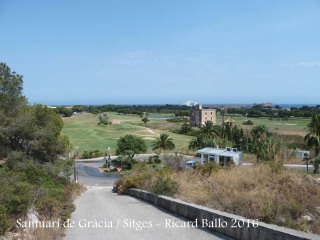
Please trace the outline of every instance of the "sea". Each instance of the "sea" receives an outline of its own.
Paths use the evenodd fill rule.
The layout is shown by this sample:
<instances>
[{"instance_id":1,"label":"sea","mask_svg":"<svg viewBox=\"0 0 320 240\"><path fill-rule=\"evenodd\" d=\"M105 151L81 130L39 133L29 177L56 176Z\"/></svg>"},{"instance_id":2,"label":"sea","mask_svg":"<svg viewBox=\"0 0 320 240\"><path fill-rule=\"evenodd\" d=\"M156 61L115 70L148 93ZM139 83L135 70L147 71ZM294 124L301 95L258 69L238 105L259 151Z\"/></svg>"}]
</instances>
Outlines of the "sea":
<instances>
[{"instance_id":1,"label":"sea","mask_svg":"<svg viewBox=\"0 0 320 240\"><path fill-rule=\"evenodd\" d=\"M210 106L221 107L223 106L228 107L250 107L254 105L255 104L201 104L204 106ZM289 108L293 107L300 108L304 106L313 107L317 106L315 105L320 105L320 104L288 104L281 104L273 103L273 106L279 105L282 108Z\"/></svg>"}]
</instances>

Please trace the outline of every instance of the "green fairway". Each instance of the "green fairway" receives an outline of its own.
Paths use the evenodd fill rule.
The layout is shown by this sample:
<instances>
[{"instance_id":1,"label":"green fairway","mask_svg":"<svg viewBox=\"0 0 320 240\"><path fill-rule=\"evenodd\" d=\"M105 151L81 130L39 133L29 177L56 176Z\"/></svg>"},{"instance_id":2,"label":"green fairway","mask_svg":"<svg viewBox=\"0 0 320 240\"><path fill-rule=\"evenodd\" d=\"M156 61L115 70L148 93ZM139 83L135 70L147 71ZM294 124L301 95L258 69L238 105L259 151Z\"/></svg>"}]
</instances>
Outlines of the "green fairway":
<instances>
[{"instance_id":1,"label":"green fairway","mask_svg":"<svg viewBox=\"0 0 320 240\"><path fill-rule=\"evenodd\" d=\"M149 128L149 125L142 125L141 118L136 115L119 115L115 113L108 113L108 115L113 124L105 127L97 125L98 121L98 116L89 114L80 114L68 118L64 118L64 127L62 132L68 136L75 149L78 147L78 151L81 153L85 150L94 150L96 149L105 152L110 146L112 155L116 148L117 140L122 136L129 134L137 135L143 138L146 142L148 149L154 140L162 133L166 133L173 138L177 150L186 150L191 137L170 132L166 130L155 129ZM155 119L151 118L151 123L156 124L165 124L168 122L164 119Z\"/></svg>"},{"instance_id":2,"label":"green fairway","mask_svg":"<svg viewBox=\"0 0 320 240\"><path fill-rule=\"evenodd\" d=\"M161 133L166 133L173 138L177 150L186 151L189 143L192 137L173 133L171 131L179 128L182 123L172 123L163 118L154 118L154 116L172 116L169 114L149 114L150 122L146 124L142 123L141 118L136 115L120 115L116 113L108 113L108 116L113 123L114 124L105 127L97 125L99 116L86 113L84 113L67 118L64 118L64 127L62 131L64 134L68 135L75 149L77 146L80 153L86 150L98 150L106 152L109 146L112 154L115 152L117 140L122 136L129 134L140 136L145 140L148 147L148 152L150 152L150 146L157 136L158 137ZM293 136L295 135L302 139L306 132L307 125L310 121L310 119L302 119L294 118L286 121L277 119L270 120L267 118L250 118L235 116L226 116L225 119L230 117L236 121L236 124L245 129L250 129L255 126L262 124L267 126L271 132L286 136ZM253 126L246 126L241 124L248 119L252 120L254 124ZM217 124L221 124L221 117L218 113L217 118Z\"/></svg>"},{"instance_id":3,"label":"green fairway","mask_svg":"<svg viewBox=\"0 0 320 240\"><path fill-rule=\"evenodd\" d=\"M245 129L250 129L254 126L259 125L266 125L269 129L271 132L280 134L281 135L296 135L303 136L306 134L307 130L307 125L310 121L310 119L300 118L291 118L287 120L278 119L274 119L270 120L269 118L251 118L236 116L225 116L225 119L231 118L235 120L237 125L239 125ZM242 125L242 123L248 120L249 120L253 121L254 125L252 126L248 126ZM221 125L221 117L218 113L217 116L217 123Z\"/></svg>"}]
</instances>

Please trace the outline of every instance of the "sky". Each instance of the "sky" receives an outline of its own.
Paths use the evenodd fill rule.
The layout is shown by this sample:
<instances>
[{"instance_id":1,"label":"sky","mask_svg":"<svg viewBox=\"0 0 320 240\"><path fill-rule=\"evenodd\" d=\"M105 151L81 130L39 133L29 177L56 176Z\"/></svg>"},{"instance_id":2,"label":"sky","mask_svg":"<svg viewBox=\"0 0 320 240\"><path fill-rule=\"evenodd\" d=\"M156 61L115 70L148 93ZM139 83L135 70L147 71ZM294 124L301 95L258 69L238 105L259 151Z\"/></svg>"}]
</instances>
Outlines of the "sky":
<instances>
[{"instance_id":1,"label":"sky","mask_svg":"<svg viewBox=\"0 0 320 240\"><path fill-rule=\"evenodd\" d=\"M320 0L271 0L267 1L245 0L91 0L42 0L0 0L0 62L5 62L12 70L24 76L24 93L32 104L39 103L51 105L94 104L180 104L191 99L200 103L221 104L244 104L270 102L281 104L288 103L315 104L320 102Z\"/></svg>"}]
</instances>

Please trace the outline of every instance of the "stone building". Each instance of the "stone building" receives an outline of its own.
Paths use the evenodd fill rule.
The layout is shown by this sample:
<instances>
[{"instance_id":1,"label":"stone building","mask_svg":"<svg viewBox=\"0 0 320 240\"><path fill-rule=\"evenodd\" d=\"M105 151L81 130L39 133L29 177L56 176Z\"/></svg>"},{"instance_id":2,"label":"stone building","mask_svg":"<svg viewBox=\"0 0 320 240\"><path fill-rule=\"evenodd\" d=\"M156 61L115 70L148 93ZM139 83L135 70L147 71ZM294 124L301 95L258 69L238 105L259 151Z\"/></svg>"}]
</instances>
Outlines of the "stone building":
<instances>
[{"instance_id":1,"label":"stone building","mask_svg":"<svg viewBox=\"0 0 320 240\"><path fill-rule=\"evenodd\" d=\"M214 123L212 124L216 124L216 110L214 109L206 109L202 108L202 105L196 105L196 107L194 109L190 110L190 125L193 126L203 126L206 121L210 121Z\"/></svg>"}]
</instances>

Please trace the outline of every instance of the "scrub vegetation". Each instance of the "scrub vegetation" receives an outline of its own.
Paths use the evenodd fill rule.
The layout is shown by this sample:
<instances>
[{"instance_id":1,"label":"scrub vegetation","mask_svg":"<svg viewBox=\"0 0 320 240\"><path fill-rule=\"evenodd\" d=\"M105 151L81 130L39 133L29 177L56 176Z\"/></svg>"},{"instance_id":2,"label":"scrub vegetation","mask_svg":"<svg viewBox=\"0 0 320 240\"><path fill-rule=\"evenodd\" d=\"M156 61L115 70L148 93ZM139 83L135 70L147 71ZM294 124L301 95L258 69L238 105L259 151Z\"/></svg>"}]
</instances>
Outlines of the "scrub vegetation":
<instances>
[{"instance_id":1,"label":"scrub vegetation","mask_svg":"<svg viewBox=\"0 0 320 240\"><path fill-rule=\"evenodd\" d=\"M61 223L68 218L74 209L73 202L74 196L81 191L80 186L69 181L69 178L73 164L73 160L61 160L62 156L71 149L68 137L62 134L63 122L59 115L54 110L42 105L29 105L26 99L22 94L23 84L22 76L12 72L6 64L0 62L0 180L0 236L5 234L8 230L21 233L20 238L44 239L38 236L36 231L26 236L27 232L17 228L16 223L19 218L23 221L28 219L28 214L33 213L38 216L39 220L55 220L60 219ZM57 239L61 237L62 230L57 228L55 234L44 231L40 233L52 236L45 239Z\"/></svg>"},{"instance_id":2,"label":"scrub vegetation","mask_svg":"<svg viewBox=\"0 0 320 240\"><path fill-rule=\"evenodd\" d=\"M203 166L197 166L195 170L175 171L169 168L141 173L122 178L118 183L118 191L123 194L130 188L138 188L150 191L156 194L171 196L189 202L231 213L239 215L244 217L303 231L310 231L320 235L320 217L319 213L320 203L320 186L313 177L302 173L285 169L279 164L272 162L268 164L260 164L250 167L238 167L222 168L217 165L211 163Z\"/></svg>"}]
</instances>

